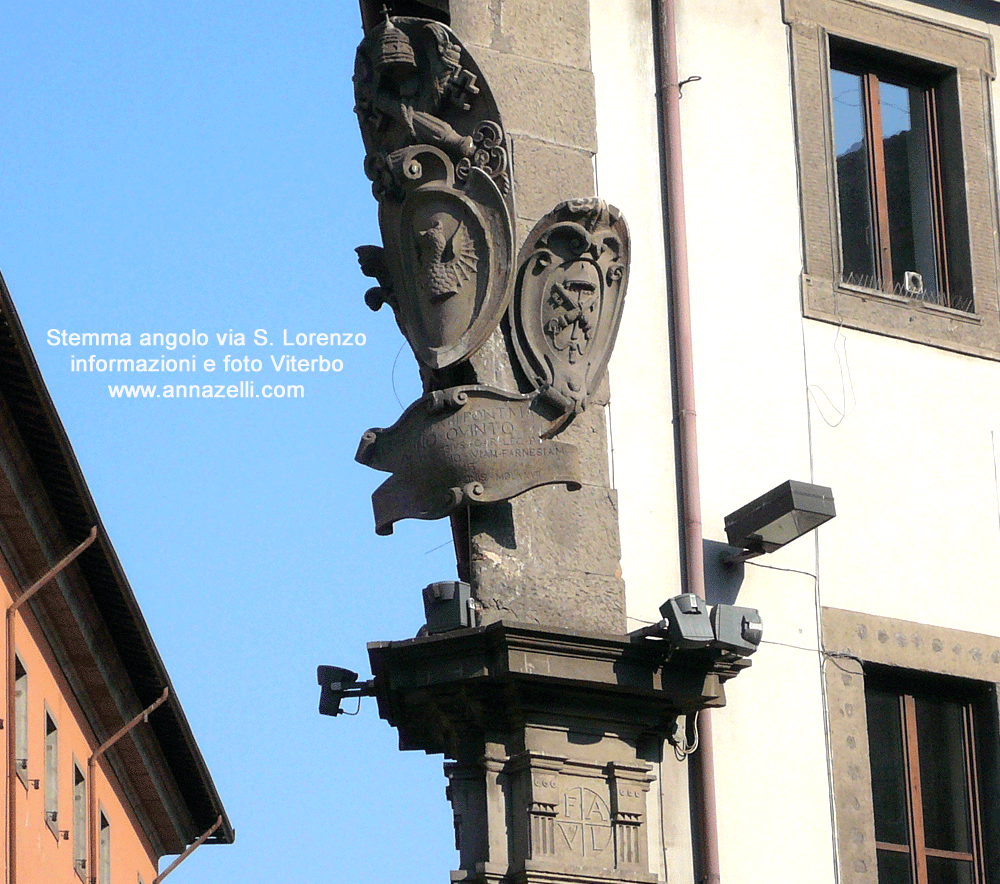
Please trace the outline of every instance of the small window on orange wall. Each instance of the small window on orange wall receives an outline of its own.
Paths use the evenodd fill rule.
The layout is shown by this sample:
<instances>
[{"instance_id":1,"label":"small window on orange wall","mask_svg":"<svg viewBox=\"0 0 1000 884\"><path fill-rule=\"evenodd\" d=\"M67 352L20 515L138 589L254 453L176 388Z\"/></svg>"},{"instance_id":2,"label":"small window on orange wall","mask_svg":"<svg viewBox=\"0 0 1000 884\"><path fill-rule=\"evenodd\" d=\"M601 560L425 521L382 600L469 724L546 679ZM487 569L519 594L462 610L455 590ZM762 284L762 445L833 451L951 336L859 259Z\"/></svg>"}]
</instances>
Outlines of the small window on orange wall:
<instances>
[{"instance_id":1,"label":"small window on orange wall","mask_svg":"<svg viewBox=\"0 0 1000 884\"><path fill-rule=\"evenodd\" d=\"M19 657L15 657L14 714L15 765L18 776L26 783L27 779L28 755L28 678L27 673Z\"/></svg>"},{"instance_id":2,"label":"small window on orange wall","mask_svg":"<svg viewBox=\"0 0 1000 884\"><path fill-rule=\"evenodd\" d=\"M99 815L98 854L98 873L97 884L111 884L111 832L110 823L102 810Z\"/></svg>"},{"instance_id":3,"label":"small window on orange wall","mask_svg":"<svg viewBox=\"0 0 1000 884\"><path fill-rule=\"evenodd\" d=\"M59 783L59 754L58 729L55 720L47 710L45 716L45 736L44 797L45 820L49 827L54 833L58 833Z\"/></svg>"},{"instance_id":4,"label":"small window on orange wall","mask_svg":"<svg viewBox=\"0 0 1000 884\"><path fill-rule=\"evenodd\" d=\"M73 788L73 847L74 867L80 876L85 878L87 847L87 788L86 777L78 764L74 763L73 768L74 777Z\"/></svg>"}]
</instances>

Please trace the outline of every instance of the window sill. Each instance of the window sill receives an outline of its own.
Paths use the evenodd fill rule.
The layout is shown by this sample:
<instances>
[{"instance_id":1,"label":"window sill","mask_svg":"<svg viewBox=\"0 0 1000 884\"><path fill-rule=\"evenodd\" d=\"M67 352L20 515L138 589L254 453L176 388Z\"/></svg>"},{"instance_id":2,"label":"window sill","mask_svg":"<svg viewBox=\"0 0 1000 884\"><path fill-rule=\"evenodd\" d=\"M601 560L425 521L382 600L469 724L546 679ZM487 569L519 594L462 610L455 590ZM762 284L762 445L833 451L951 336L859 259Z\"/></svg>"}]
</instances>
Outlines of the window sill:
<instances>
[{"instance_id":1,"label":"window sill","mask_svg":"<svg viewBox=\"0 0 1000 884\"><path fill-rule=\"evenodd\" d=\"M995 312L972 313L912 298L852 285L810 274L802 274L802 308L805 317L961 353L1000 361L1000 316Z\"/></svg>"},{"instance_id":2,"label":"window sill","mask_svg":"<svg viewBox=\"0 0 1000 884\"><path fill-rule=\"evenodd\" d=\"M841 282L836 287L839 293L858 297L865 301L869 299L899 306L907 309L931 311L954 320L968 322L977 325L982 325L982 319L979 315L914 297L910 297L868 288L847 283Z\"/></svg>"}]
</instances>

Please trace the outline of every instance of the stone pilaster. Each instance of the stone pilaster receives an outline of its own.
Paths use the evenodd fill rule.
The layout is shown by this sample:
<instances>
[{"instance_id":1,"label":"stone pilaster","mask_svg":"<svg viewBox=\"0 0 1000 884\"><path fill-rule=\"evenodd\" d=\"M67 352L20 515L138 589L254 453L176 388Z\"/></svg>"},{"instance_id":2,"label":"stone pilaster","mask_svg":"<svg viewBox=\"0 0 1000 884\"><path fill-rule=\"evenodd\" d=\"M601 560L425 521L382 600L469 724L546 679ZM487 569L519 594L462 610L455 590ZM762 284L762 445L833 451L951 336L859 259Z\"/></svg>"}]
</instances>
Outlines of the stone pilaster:
<instances>
[{"instance_id":1,"label":"stone pilaster","mask_svg":"<svg viewBox=\"0 0 1000 884\"><path fill-rule=\"evenodd\" d=\"M717 656L681 651L665 662L662 643L496 622L488 626L369 646L380 714L399 730L401 747L446 754L447 795L453 808L459 865L451 880L465 884L595 884L608 881L652 884L657 880L649 865L647 797L656 780L658 753L678 714L725 703L721 682L739 670Z\"/></svg>"},{"instance_id":2,"label":"stone pilaster","mask_svg":"<svg viewBox=\"0 0 1000 884\"><path fill-rule=\"evenodd\" d=\"M616 492L610 488L605 407L608 400L607 381L595 402L557 437L579 447L584 464L583 487L575 492L560 486L538 487L503 503L475 507L454 517L456 548L463 579L470 581L484 624L502 619L568 627L588 631L625 632L624 586L621 576ZM451 26L477 59L496 96L512 146L514 204L516 208L515 241L520 245L536 222L562 200L596 194L592 161L597 149L596 108L590 60L590 16L588 0L569 0L554 7L527 0L465 0L451 3ZM509 345L499 329L485 348L470 360L482 383L525 383L510 366Z\"/></svg>"}]
</instances>

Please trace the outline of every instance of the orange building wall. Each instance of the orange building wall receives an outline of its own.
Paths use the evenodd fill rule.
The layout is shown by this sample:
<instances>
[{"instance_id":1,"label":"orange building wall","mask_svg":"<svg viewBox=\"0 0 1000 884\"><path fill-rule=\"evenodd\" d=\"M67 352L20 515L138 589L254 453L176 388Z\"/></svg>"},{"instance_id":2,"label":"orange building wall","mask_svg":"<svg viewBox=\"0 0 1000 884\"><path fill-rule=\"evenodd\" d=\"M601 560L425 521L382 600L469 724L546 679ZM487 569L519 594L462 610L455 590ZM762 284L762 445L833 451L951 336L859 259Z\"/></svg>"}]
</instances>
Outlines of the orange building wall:
<instances>
[{"instance_id":1,"label":"orange building wall","mask_svg":"<svg viewBox=\"0 0 1000 884\"><path fill-rule=\"evenodd\" d=\"M73 759L87 777L89 758L97 743L27 605L22 607L14 617L14 646L28 677L28 764L23 778L14 772L14 823L17 846L14 881L9 879L7 812L9 789L5 788L3 848L4 866L8 873L3 884L80 884L81 880L89 884L96 870L76 871L74 861ZM87 782L88 789L95 788L98 804L110 824L110 884L152 884L157 872L157 859L142 830L132 819L132 812L109 768L99 762L95 767L95 783ZM58 773L59 785L56 836L45 818L45 720L46 708L58 727ZM0 556L0 604L6 612L12 600L11 587L17 587L6 562ZM2 764L7 785L9 781L7 748L13 722L7 722L7 676L3 677L4 720ZM6 670L6 639L2 667ZM53 590L48 585L38 592ZM69 832L65 841L61 832Z\"/></svg>"}]
</instances>

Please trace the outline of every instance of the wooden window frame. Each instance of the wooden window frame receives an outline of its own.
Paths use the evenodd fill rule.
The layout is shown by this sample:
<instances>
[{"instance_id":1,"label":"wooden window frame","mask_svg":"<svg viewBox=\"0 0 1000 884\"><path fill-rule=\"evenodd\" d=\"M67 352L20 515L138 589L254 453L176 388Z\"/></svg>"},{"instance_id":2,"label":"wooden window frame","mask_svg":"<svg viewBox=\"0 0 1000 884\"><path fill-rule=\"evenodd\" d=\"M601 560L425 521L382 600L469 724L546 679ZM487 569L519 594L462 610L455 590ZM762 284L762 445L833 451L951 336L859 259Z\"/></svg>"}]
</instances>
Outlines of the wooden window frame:
<instances>
[{"instance_id":1,"label":"wooden window frame","mask_svg":"<svg viewBox=\"0 0 1000 884\"><path fill-rule=\"evenodd\" d=\"M971 863L973 884L986 884L983 839L980 808L981 794L977 760L976 719L983 714L980 708L985 698L977 699L972 696L973 686L953 683L947 686L916 682L913 674L882 670L873 675L870 667L866 667L866 693L871 686L897 698L903 744L902 748L904 765L903 785L906 798L909 845L875 840L875 849L903 854L909 857L913 884L928 884L927 858L951 859ZM961 707L963 728L961 749L966 775L964 794L968 816L971 851L953 851L927 847L925 830L916 707L916 696L945 698ZM877 749L869 729L869 748L874 760Z\"/></svg>"},{"instance_id":2,"label":"wooden window frame","mask_svg":"<svg viewBox=\"0 0 1000 884\"><path fill-rule=\"evenodd\" d=\"M992 797L1000 793L1000 636L974 633L861 612L822 607L822 645L824 652L824 683L828 713L830 762L836 815L835 826L840 884L877 884L876 830L874 821L875 787L870 757L866 686L876 680L880 672L906 676L907 683L936 686L949 696L972 700L976 710L975 726L977 771L981 794L980 813L986 881L1000 881L1000 805Z\"/></svg>"},{"instance_id":3,"label":"wooden window frame","mask_svg":"<svg viewBox=\"0 0 1000 884\"><path fill-rule=\"evenodd\" d=\"M954 293L949 279L952 275L968 278L968 274L950 274L948 242L963 236L949 222L947 205L957 202L959 211L964 211L964 184L960 170L945 176L942 157L946 152L939 136L939 103L947 102L936 76L926 74L901 60L894 64L885 61L867 48L831 40L830 69L860 76L862 87L862 107L868 192L870 202L875 288L888 293L909 297L896 280L902 269L893 262L889 212L889 198L884 143L881 92L883 83L918 89L923 95L922 122L926 135L926 157L932 233L934 242L937 304L968 312L975 312L972 292ZM946 199L945 180L950 178L953 193ZM963 248L956 242L955 252L961 254ZM842 262L841 280L847 271ZM958 260L968 259L963 254Z\"/></svg>"}]
</instances>

